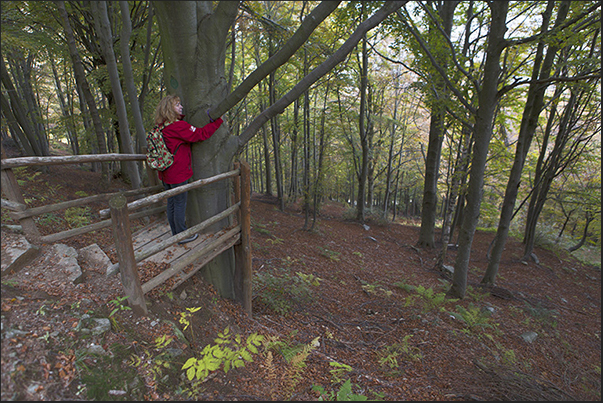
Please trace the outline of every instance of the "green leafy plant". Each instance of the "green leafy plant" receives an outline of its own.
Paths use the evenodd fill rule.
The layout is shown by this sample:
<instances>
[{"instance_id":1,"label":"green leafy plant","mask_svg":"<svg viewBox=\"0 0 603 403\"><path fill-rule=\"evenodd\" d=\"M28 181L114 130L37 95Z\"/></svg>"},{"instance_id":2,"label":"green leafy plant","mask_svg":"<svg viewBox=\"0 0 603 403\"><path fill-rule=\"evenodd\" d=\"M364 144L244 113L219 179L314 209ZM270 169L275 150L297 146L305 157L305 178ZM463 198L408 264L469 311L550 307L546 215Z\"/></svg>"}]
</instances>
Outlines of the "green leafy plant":
<instances>
[{"instance_id":1,"label":"green leafy plant","mask_svg":"<svg viewBox=\"0 0 603 403\"><path fill-rule=\"evenodd\" d=\"M346 364L341 363L332 361L328 363L331 366L335 368L329 371L331 374L333 378L331 382L335 382L338 383L343 381L343 376L347 373L352 371L352 367Z\"/></svg>"},{"instance_id":2,"label":"green leafy plant","mask_svg":"<svg viewBox=\"0 0 603 403\"><path fill-rule=\"evenodd\" d=\"M45 213L34 219L41 225L53 225L57 223L60 223L62 220L59 216L53 213Z\"/></svg>"},{"instance_id":3,"label":"green leafy plant","mask_svg":"<svg viewBox=\"0 0 603 403\"><path fill-rule=\"evenodd\" d=\"M310 285L317 286L319 286L322 279L312 274L305 274L301 272L296 272L297 275L305 282Z\"/></svg>"},{"instance_id":4,"label":"green leafy plant","mask_svg":"<svg viewBox=\"0 0 603 403\"><path fill-rule=\"evenodd\" d=\"M489 296L491 294L488 292L482 292L480 289L476 290L470 285L468 285L466 289L466 295L473 299L478 303Z\"/></svg>"},{"instance_id":5,"label":"green leafy plant","mask_svg":"<svg viewBox=\"0 0 603 403\"><path fill-rule=\"evenodd\" d=\"M352 383L348 378L341 386L337 392L331 391L326 391L323 386L317 385L313 385L312 389L320 394L318 401L364 401L368 400L367 396L362 395L353 393Z\"/></svg>"},{"instance_id":6,"label":"green leafy plant","mask_svg":"<svg viewBox=\"0 0 603 403\"><path fill-rule=\"evenodd\" d=\"M183 324L184 326L183 330L186 330L190 325L190 320L189 320L192 316L192 314L200 310L202 308L200 307L194 307L192 308L187 308L185 309L189 312L181 312L180 314L179 323Z\"/></svg>"},{"instance_id":7,"label":"green leafy plant","mask_svg":"<svg viewBox=\"0 0 603 403\"><path fill-rule=\"evenodd\" d=\"M408 284L404 282L394 282L393 285L397 287L402 289L407 292L414 292L416 288L416 287L410 284Z\"/></svg>"},{"instance_id":8,"label":"green leafy plant","mask_svg":"<svg viewBox=\"0 0 603 403\"><path fill-rule=\"evenodd\" d=\"M284 240L275 236L272 236L272 238L267 239L267 242L271 243L272 245L277 244L281 244L285 241Z\"/></svg>"},{"instance_id":9,"label":"green leafy plant","mask_svg":"<svg viewBox=\"0 0 603 403\"><path fill-rule=\"evenodd\" d=\"M289 400L303 376L303 372L307 365L306 362L308 355L319 346L319 335L309 343L303 346L303 348L288 361L289 364L286 369L284 377L284 388L283 392L285 400Z\"/></svg>"},{"instance_id":10,"label":"green leafy plant","mask_svg":"<svg viewBox=\"0 0 603 403\"><path fill-rule=\"evenodd\" d=\"M2 280L1 283L3 285L9 286L11 287L15 287L18 283L19 282L15 279L10 279L6 280Z\"/></svg>"},{"instance_id":11,"label":"green leafy plant","mask_svg":"<svg viewBox=\"0 0 603 403\"><path fill-rule=\"evenodd\" d=\"M414 361L420 360L422 357L421 351L416 347L410 345L409 341L412 335L406 335L400 343L395 343L391 345L388 345L377 351L378 360L381 366L387 366L392 370L397 370L400 365L398 361L399 358L405 358Z\"/></svg>"},{"instance_id":12,"label":"green leafy plant","mask_svg":"<svg viewBox=\"0 0 603 403\"><path fill-rule=\"evenodd\" d=\"M384 295L388 297L392 295L392 291L384 289L378 282L371 284L365 281L361 280L362 286L361 284L362 289L368 293L373 294L383 293Z\"/></svg>"},{"instance_id":13,"label":"green leafy plant","mask_svg":"<svg viewBox=\"0 0 603 403\"><path fill-rule=\"evenodd\" d=\"M335 261L339 261L341 253L339 252L334 251L327 249L329 248L318 247L321 251L321 255L331 260Z\"/></svg>"},{"instance_id":14,"label":"green leafy plant","mask_svg":"<svg viewBox=\"0 0 603 403\"><path fill-rule=\"evenodd\" d=\"M265 304L271 309L283 315L291 311L293 307L304 303L311 300L312 291L311 287L319 284L319 278L308 275L306 276L297 274L293 275L286 273L278 275L266 271L257 274L254 278L258 292L258 297L261 302Z\"/></svg>"},{"instance_id":15,"label":"green leafy plant","mask_svg":"<svg viewBox=\"0 0 603 403\"><path fill-rule=\"evenodd\" d=\"M42 304L35 313L38 315L45 316L47 312L47 308L49 308L44 304Z\"/></svg>"},{"instance_id":16,"label":"green leafy plant","mask_svg":"<svg viewBox=\"0 0 603 403\"><path fill-rule=\"evenodd\" d=\"M113 308L108 317L112 317L116 312L120 311L131 310L129 306L124 304L124 300L125 302L129 296L119 297L119 296L108 302L116 308Z\"/></svg>"},{"instance_id":17,"label":"green leafy plant","mask_svg":"<svg viewBox=\"0 0 603 403\"><path fill-rule=\"evenodd\" d=\"M415 288L415 290L422 299L423 303L423 312L434 310L444 311L443 307L446 303L451 302L455 302L459 299L446 299L446 292L436 292L431 288L426 288L420 285Z\"/></svg>"},{"instance_id":18,"label":"green leafy plant","mask_svg":"<svg viewBox=\"0 0 603 403\"><path fill-rule=\"evenodd\" d=\"M524 301L524 306L521 308L532 317L538 321L543 324L550 324L554 329L557 325L556 318L559 312L554 309L549 309L545 307L539 302L534 305L532 305L526 301Z\"/></svg>"},{"instance_id":19,"label":"green leafy plant","mask_svg":"<svg viewBox=\"0 0 603 403\"><path fill-rule=\"evenodd\" d=\"M91 213L90 207L75 207L67 208L65 212L65 219L71 228L78 228L89 224L91 221L90 217Z\"/></svg>"},{"instance_id":20,"label":"green leafy plant","mask_svg":"<svg viewBox=\"0 0 603 403\"><path fill-rule=\"evenodd\" d=\"M240 335L232 335L228 326L226 328L215 340L215 345L208 344L201 352L201 358L190 357L181 368L186 370L186 375L189 381L195 379L200 381L206 378L210 372L218 370L221 366L226 374L232 368L244 367L245 361L253 362L252 354L258 354L258 348L262 343L264 336L254 333L247 337L245 342Z\"/></svg>"},{"instance_id":21,"label":"green leafy plant","mask_svg":"<svg viewBox=\"0 0 603 403\"><path fill-rule=\"evenodd\" d=\"M468 309L460 305L456 305L456 312L449 312L452 316L461 321L466 325L468 331L474 331L478 329L490 328L494 329L494 325L490 323L490 312L487 310L483 310L479 307L470 302Z\"/></svg>"}]
</instances>

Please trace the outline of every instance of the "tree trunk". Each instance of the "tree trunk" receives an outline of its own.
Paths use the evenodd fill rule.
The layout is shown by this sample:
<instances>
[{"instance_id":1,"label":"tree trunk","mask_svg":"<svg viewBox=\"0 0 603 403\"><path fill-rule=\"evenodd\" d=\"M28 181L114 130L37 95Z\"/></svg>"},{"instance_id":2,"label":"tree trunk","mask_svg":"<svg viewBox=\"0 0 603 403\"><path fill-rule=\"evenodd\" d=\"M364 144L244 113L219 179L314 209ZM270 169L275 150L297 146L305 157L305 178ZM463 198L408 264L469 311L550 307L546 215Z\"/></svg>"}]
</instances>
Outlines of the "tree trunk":
<instances>
[{"instance_id":1,"label":"tree trunk","mask_svg":"<svg viewBox=\"0 0 603 403\"><path fill-rule=\"evenodd\" d=\"M446 258L448 249L448 245L452 234L452 222L453 214L456 208L462 183L466 182L467 173L467 169L469 165L469 161L471 142L471 132L465 127L463 127L461 137L459 140L459 149L451 180L451 188L446 205L446 209L442 226L441 243L442 241L441 249L437 264L437 268L441 268L446 262Z\"/></svg>"},{"instance_id":2,"label":"tree trunk","mask_svg":"<svg viewBox=\"0 0 603 403\"><path fill-rule=\"evenodd\" d=\"M588 231L589 225L595 218L595 216L588 212L586 214L585 220L586 220L582 237L579 242L575 245L567 249L571 253L581 248L585 243L588 236Z\"/></svg>"},{"instance_id":3,"label":"tree trunk","mask_svg":"<svg viewBox=\"0 0 603 403\"><path fill-rule=\"evenodd\" d=\"M3 92L2 96L4 101L2 107L8 106L10 108L10 112L7 111L8 114L12 115L13 121L19 125L21 129L18 131L13 131L13 134L17 134L21 133L25 136L21 139L27 139L27 141L22 144L25 150L29 148L33 151L33 155L42 156L44 155L44 151L34 134L35 132L24 108L18 96L18 92L14 86L4 62L4 58L3 57L0 65L1 71L1 77L2 83L6 89L10 99L10 103L6 99ZM25 143L30 143L28 148Z\"/></svg>"},{"instance_id":4,"label":"tree trunk","mask_svg":"<svg viewBox=\"0 0 603 403\"><path fill-rule=\"evenodd\" d=\"M120 0L120 5L122 21L122 28L120 42L120 50L123 68L124 81L126 86L131 113L133 118L136 131L136 152L141 153L146 144L146 133L141 112L139 105L132 67L129 45L132 28L130 17L130 12L127 1Z\"/></svg>"},{"instance_id":5,"label":"tree trunk","mask_svg":"<svg viewBox=\"0 0 603 403\"><path fill-rule=\"evenodd\" d=\"M32 156L36 155L31 143L25 134L13 113L12 109L9 103L4 94L4 92L0 92L0 104L3 116L4 115L10 129L13 138L25 156Z\"/></svg>"},{"instance_id":6,"label":"tree trunk","mask_svg":"<svg viewBox=\"0 0 603 403\"><path fill-rule=\"evenodd\" d=\"M91 1L91 8L93 13L99 40L105 59L107 67L119 122L119 129L121 144L121 148L124 153L134 154L130 132L125 102L121 85L115 56L109 19L107 11L107 6L105 1ZM135 161L127 161L122 163L126 168L126 174L130 181L133 188L137 189L141 187L141 181L138 169Z\"/></svg>"},{"instance_id":7,"label":"tree trunk","mask_svg":"<svg viewBox=\"0 0 603 403\"><path fill-rule=\"evenodd\" d=\"M246 90L239 86L227 100L227 83L225 77L225 55L228 32L237 14L239 2L221 1L214 6L211 1L185 2L154 1L161 36L165 67L165 75L168 92L179 94L187 111L186 121L198 127L208 123L207 110L215 117L219 116L243 99L253 86ZM388 2L370 18L363 22L344 44L322 64L301 80L294 88L263 112L238 136L230 136L227 124L223 124L210 139L193 145L193 179L199 179L221 173L230 168L234 157L257 132L270 117L283 112L284 108L305 92L310 86L344 59L367 31L373 28L406 2ZM187 222L192 226L230 206L230 185L225 180L189 193L189 202L187 206ZM234 270L232 250L217 257L203 269L202 274L218 291L223 297L234 298L233 277ZM262 79L279 65L269 65L261 69ZM213 231L221 228L228 223L222 222L209 230ZM299 46L305 42L303 38Z\"/></svg>"},{"instance_id":8,"label":"tree trunk","mask_svg":"<svg viewBox=\"0 0 603 403\"><path fill-rule=\"evenodd\" d=\"M499 64L502 51L505 45L504 35L506 30L506 18L508 7L508 1L490 2L491 20L482 85L478 95L479 106L477 111L475 127L475 137L467 196L463 222L459 234L459 245L454 270L452 286L447 293L454 298L464 298L466 291L468 267L472 243L479 216L482 197L485 167L492 130L494 114L498 101L498 81L501 69Z\"/></svg>"},{"instance_id":9,"label":"tree trunk","mask_svg":"<svg viewBox=\"0 0 603 403\"><path fill-rule=\"evenodd\" d=\"M78 85L81 90L90 114L96 138L96 145L98 153L107 154L107 147L103 128L93 95L88 84L81 60L76 45L74 36L69 22L69 18L65 6L64 1L57 1L56 3L61 16L61 21L65 30L65 34L74 68L75 77ZM109 168L108 164L101 164L101 175L102 179L105 184L109 184Z\"/></svg>"},{"instance_id":10,"label":"tree trunk","mask_svg":"<svg viewBox=\"0 0 603 403\"><path fill-rule=\"evenodd\" d=\"M538 79L545 80L549 78L554 59L559 48L553 45L549 47L543 62L544 43L542 40L538 45L532 75L532 82L529 87L526 103L523 114L518 137L514 162L510 173L501 210L499 223L487 269L481 281L482 284L494 285L499 265L507 238L520 183L522 170L535 132L538 125L538 119L544 106L544 96L548 85L535 83ZM565 1L560 4L554 29L560 26L564 21L569 9L569 2ZM550 0L543 17L541 32L546 32L549 28L549 22L553 10L554 2Z\"/></svg>"},{"instance_id":11,"label":"tree trunk","mask_svg":"<svg viewBox=\"0 0 603 403\"><path fill-rule=\"evenodd\" d=\"M366 189L368 173L369 157L369 151L367 131L365 124L366 105L368 73L368 53L366 36L362 37L362 61L360 75L360 97L359 120L359 133L362 152L361 162L358 180L357 209L356 219L361 222L365 222L365 211Z\"/></svg>"},{"instance_id":12,"label":"tree trunk","mask_svg":"<svg viewBox=\"0 0 603 403\"><path fill-rule=\"evenodd\" d=\"M65 95L63 91L60 78L58 74L54 58L50 58L51 66L55 83L55 87L61 110L62 115L65 120L65 128L69 142L73 155L79 155L79 143L73 115L70 113L68 103L65 99Z\"/></svg>"},{"instance_id":13,"label":"tree trunk","mask_svg":"<svg viewBox=\"0 0 603 403\"><path fill-rule=\"evenodd\" d=\"M275 175L275 179L277 190L277 199L280 211L284 211L283 179L280 146L280 128L277 114L270 119L272 136L274 159ZM272 105L276 100L276 86L275 73L274 71L269 74L269 103ZM272 41L270 38L270 47L272 47ZM271 51L269 56L272 56Z\"/></svg>"},{"instance_id":14,"label":"tree trunk","mask_svg":"<svg viewBox=\"0 0 603 403\"><path fill-rule=\"evenodd\" d=\"M443 78L438 74L434 74L432 78L434 91L432 95L430 124L428 148L425 163L425 174L421 215L421 225L417 245L424 248L435 248L435 227L438 188L437 184L438 180L442 145L445 133L444 127L446 112L445 105L449 98L449 92ZM442 29L448 38L452 30L454 11L459 1L444 1L439 8L438 13L442 21ZM435 57L442 70L447 71L449 52L445 52L436 52ZM433 25L429 30L434 30Z\"/></svg>"}]
</instances>

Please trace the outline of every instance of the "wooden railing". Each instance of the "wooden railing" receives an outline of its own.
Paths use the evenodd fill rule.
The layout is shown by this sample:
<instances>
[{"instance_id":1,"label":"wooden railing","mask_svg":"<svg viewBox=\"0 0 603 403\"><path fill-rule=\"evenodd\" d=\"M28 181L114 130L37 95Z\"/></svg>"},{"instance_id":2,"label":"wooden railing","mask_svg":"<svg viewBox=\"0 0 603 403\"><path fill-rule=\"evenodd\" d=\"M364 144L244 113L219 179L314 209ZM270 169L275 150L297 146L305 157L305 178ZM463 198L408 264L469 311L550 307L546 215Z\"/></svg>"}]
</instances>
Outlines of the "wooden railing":
<instances>
[{"instance_id":1,"label":"wooden railing","mask_svg":"<svg viewBox=\"0 0 603 403\"><path fill-rule=\"evenodd\" d=\"M148 315L144 294L176 275L180 274L179 284L187 279L218 255L234 246L235 268L234 278L235 298L251 316L251 269L250 236L250 175L248 163L243 162L237 163L234 170L208 178L198 180L178 188L162 191L163 186L159 185L156 172L147 167L150 187L115 193L101 194L29 209L11 168L23 166L36 166L116 161L145 161L145 154L112 154L92 155L6 158L2 152L1 171L2 189L8 199L2 199L2 206L10 210L9 215L20 223L25 237L32 244L50 243L100 229L111 225L113 233L118 260L109 271L121 273L121 281L130 306L139 315ZM169 197L219 181L231 178L234 180L234 204L220 213L182 232L134 254L130 224L130 220L160 213L167 208L160 203ZM137 264L176 243L234 214L237 219L237 226L221 231L199 249L193 249L179 264L169 268L144 284L140 283L137 268ZM100 218L110 218L78 228L43 236L39 232L33 217L58 210L104 200L108 200L109 208L99 211ZM128 203L126 197L150 194L154 194ZM194 268L185 274L181 270L195 262ZM145 207L150 208L139 212L132 212Z\"/></svg>"},{"instance_id":2,"label":"wooden railing","mask_svg":"<svg viewBox=\"0 0 603 403\"><path fill-rule=\"evenodd\" d=\"M234 170L205 179L200 179L191 183L128 203L123 195L114 196L109 202L110 209L100 211L101 216L111 215L118 262L111 270L113 272L119 270L124 289L131 307L142 315L147 315L147 309L144 294L176 275L180 275L179 281L171 288L174 288L193 275L216 256L233 247L235 254L235 298L251 316L251 285L250 222L250 183L249 166L244 162L239 162ZM235 203L220 213L184 231L135 253L131 236L129 212L141 208L152 205L166 198L228 178L235 178ZM209 227L233 214L237 214L237 225L214 234L214 238L188 252L185 258L145 283L141 284L137 269L138 263L162 251L180 241ZM194 267L184 274L183 269L192 263L196 263Z\"/></svg>"},{"instance_id":3,"label":"wooden railing","mask_svg":"<svg viewBox=\"0 0 603 403\"><path fill-rule=\"evenodd\" d=\"M41 166L75 164L94 162L129 161L133 160L144 161L146 158L144 154L110 154L90 155L33 157L6 158L3 152L1 163L1 180L2 190L8 199L2 199L2 206L10 210L9 217L19 221L26 239L33 245L56 242L110 226L112 221L109 219L64 231L42 236L33 218L48 213L68 208L80 206L99 201L107 201L118 193L106 193L33 208L27 206L21 189L11 169L24 166ZM149 178L149 187L122 192L124 196L136 196L160 192L164 186L158 184L157 174L147 168L147 174ZM163 206L133 214L130 218L135 219L160 213L165 210L165 206Z\"/></svg>"}]
</instances>

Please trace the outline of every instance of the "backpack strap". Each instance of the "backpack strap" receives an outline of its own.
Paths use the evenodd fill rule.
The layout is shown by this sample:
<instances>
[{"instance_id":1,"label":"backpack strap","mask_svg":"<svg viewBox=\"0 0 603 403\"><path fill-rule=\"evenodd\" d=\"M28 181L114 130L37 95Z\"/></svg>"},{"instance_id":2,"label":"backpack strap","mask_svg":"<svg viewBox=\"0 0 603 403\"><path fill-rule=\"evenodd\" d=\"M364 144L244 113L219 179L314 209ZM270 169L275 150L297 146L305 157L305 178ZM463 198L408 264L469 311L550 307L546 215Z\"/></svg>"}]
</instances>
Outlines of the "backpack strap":
<instances>
[{"instance_id":1,"label":"backpack strap","mask_svg":"<svg viewBox=\"0 0 603 403\"><path fill-rule=\"evenodd\" d=\"M166 127L165 122L160 125L159 130L162 134L163 137L163 129ZM177 147L175 151L171 154L174 155L177 153L177 152L179 148L182 143L180 143ZM166 149L167 147L169 152L169 147L168 149L167 144L166 142ZM165 143L165 138L164 141Z\"/></svg>"}]
</instances>

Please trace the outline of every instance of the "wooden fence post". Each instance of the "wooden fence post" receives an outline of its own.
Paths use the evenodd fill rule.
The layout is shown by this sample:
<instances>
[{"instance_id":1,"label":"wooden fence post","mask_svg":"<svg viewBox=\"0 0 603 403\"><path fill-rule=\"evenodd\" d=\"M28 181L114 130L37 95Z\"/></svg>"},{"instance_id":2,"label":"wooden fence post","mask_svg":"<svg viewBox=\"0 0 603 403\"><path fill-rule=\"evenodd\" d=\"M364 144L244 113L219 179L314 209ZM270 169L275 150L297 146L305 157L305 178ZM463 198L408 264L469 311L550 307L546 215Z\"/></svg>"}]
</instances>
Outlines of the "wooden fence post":
<instances>
[{"instance_id":1,"label":"wooden fence post","mask_svg":"<svg viewBox=\"0 0 603 403\"><path fill-rule=\"evenodd\" d=\"M11 169L10 168L1 170L1 184L2 190L5 194L8 200L18 203L26 207L26 204L21 189ZM25 218L19 219L25 237L27 241L34 245L41 245L41 235L32 217L27 217ZM1 151L1 158L5 159L6 155L3 149Z\"/></svg>"},{"instance_id":2,"label":"wooden fence post","mask_svg":"<svg viewBox=\"0 0 603 403\"><path fill-rule=\"evenodd\" d=\"M240 243L235 248L235 294L236 298L241 304L246 313L250 316L252 315L252 268L251 257L250 234L250 220L251 216L250 209L250 170L249 165L244 161L239 162L240 172L240 179L235 178L235 200L242 202L239 211L239 223L241 227L241 238Z\"/></svg>"},{"instance_id":3,"label":"wooden fence post","mask_svg":"<svg viewBox=\"0 0 603 403\"><path fill-rule=\"evenodd\" d=\"M128 298L128 303L136 315L141 316L147 316L148 312L138 273L137 268L132 241L130 224L127 207L127 200L125 196L121 194L110 199L109 204L113 229L113 233L120 270L121 280L125 294Z\"/></svg>"}]
</instances>

